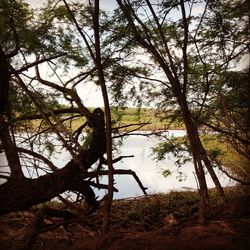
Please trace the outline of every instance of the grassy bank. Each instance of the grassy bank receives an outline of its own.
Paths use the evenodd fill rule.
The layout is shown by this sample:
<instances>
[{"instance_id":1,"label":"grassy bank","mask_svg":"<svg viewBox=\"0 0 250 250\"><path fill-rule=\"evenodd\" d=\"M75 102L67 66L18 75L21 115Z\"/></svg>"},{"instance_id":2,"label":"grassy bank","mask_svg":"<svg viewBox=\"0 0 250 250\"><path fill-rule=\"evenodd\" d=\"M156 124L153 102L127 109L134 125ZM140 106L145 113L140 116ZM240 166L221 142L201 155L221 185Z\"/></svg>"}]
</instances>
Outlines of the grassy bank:
<instances>
[{"instance_id":1,"label":"grassy bank","mask_svg":"<svg viewBox=\"0 0 250 250\"><path fill-rule=\"evenodd\" d=\"M248 188L239 186L224 189L228 198L228 203L222 204L215 191L210 189L211 203L210 223L204 226L198 224L198 196L197 192L172 192L168 194L158 194L135 199L114 201L111 217L111 225L110 232L106 235L101 234L101 230L103 215L103 205L102 203L100 209L90 215L83 216L83 211L72 211L75 215L74 219L58 218L51 216L44 218L43 225L34 243L33 249L72 249L86 249L90 250L103 249L111 250L120 249L124 250L129 249L157 249L161 250L166 249L174 250L179 249L191 249L195 250L202 249L208 250L221 249L247 249L248 243L250 243L249 237L250 219L250 193ZM40 206L28 211L17 212L6 215L0 217L0 237L1 245L0 249L16 249L24 235L28 233ZM62 211L70 211L72 210L59 203L48 203L47 205Z\"/></svg>"},{"instance_id":2,"label":"grassy bank","mask_svg":"<svg viewBox=\"0 0 250 250\"><path fill-rule=\"evenodd\" d=\"M141 108L142 109L134 108L112 108L111 112L112 116L113 128L122 127L122 131L127 131L137 129L140 131L153 131L165 129L167 128L172 129L184 129L184 125L180 123L174 122L170 123L170 119L161 119L161 115L157 114L155 109ZM83 118L76 118L78 119L71 120L64 122L64 125L74 131L83 124L86 120ZM31 124L29 121L29 129L34 130L41 126L41 120L33 120ZM94 110L94 108L89 108L90 112ZM145 124L142 126L139 124ZM128 127L128 125L132 125Z\"/></svg>"},{"instance_id":3,"label":"grassy bank","mask_svg":"<svg viewBox=\"0 0 250 250\"><path fill-rule=\"evenodd\" d=\"M149 225L147 230L160 227L186 224L191 217L194 222L198 222L198 218L199 196L198 191L172 191L169 193L162 193L154 194L132 198L115 200L113 202L113 210L112 219L115 227L120 227L120 229L131 228L139 230L145 230L145 223ZM225 187L224 189L228 202L242 202L247 201L250 206L250 187L246 186L234 186L232 187ZM209 219L215 219L220 216L222 211L218 211L224 203L221 200L215 188L209 189L209 193L211 205L211 213ZM67 206L60 202L54 201L52 202L47 202L46 206L56 209L68 209ZM100 220L100 225L102 218L102 209L89 217L90 220ZM34 211L45 206L44 204L33 207ZM82 210L81 205L77 208L78 212Z\"/></svg>"},{"instance_id":4,"label":"grassy bank","mask_svg":"<svg viewBox=\"0 0 250 250\"><path fill-rule=\"evenodd\" d=\"M145 125L140 127L140 125L135 125L128 127L123 128L123 130L126 130L137 129L140 131L154 131L166 129L184 129L184 125L176 122L171 122L170 119L164 119L162 118L163 114L159 114L159 111L157 114L157 110L153 109L143 108L139 109L135 108L126 108L124 109L112 109L112 115L114 123L114 127L124 126L132 124L136 124L145 123Z\"/></svg>"},{"instance_id":5,"label":"grassy bank","mask_svg":"<svg viewBox=\"0 0 250 250\"><path fill-rule=\"evenodd\" d=\"M204 135L201 137L203 145L204 145L205 149L209 151L215 158L216 156L217 161L221 163L229 172L237 177L239 177L244 180L248 180L249 182L250 172L250 161L246 158L241 155L230 145L221 138L216 135Z\"/></svg>"}]
</instances>

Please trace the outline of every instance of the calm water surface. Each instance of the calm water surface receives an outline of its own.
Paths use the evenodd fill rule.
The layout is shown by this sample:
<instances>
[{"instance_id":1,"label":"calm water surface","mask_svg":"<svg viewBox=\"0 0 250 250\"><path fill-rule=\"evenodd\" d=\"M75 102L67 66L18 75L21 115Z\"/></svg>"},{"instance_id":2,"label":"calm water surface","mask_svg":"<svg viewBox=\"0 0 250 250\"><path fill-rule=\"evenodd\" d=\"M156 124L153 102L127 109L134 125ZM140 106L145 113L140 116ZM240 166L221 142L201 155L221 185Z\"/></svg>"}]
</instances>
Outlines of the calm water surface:
<instances>
[{"instance_id":1,"label":"calm water surface","mask_svg":"<svg viewBox=\"0 0 250 250\"><path fill-rule=\"evenodd\" d=\"M166 192L170 192L171 190L192 189L197 189L197 184L194 175L194 168L191 162L184 165L181 170L186 176L185 180L179 182L176 172L166 178L162 174L162 169L168 169L173 173L176 169L173 156L168 157L164 160L159 162L153 159L152 152L152 147L156 146L159 142L159 139L155 138L148 138L144 136L135 136L131 136L125 139L124 144L121 148L121 155L134 155L134 158L126 158L121 162L117 163L113 166L117 169L130 169L136 172L145 187L147 187L149 193ZM132 176L125 176L124 175L115 177L116 183L115 187L119 189L119 193L115 193L114 197L118 199L121 198L139 196L143 194L137 183ZM216 172L223 186L227 186L235 184L226 176L220 171L215 169ZM185 131L177 131L170 131L168 135L181 136L185 135ZM215 187L210 177L206 175L208 187L210 188Z\"/></svg>"},{"instance_id":2,"label":"calm water surface","mask_svg":"<svg viewBox=\"0 0 250 250\"><path fill-rule=\"evenodd\" d=\"M192 163L186 163L181 170L186 176L185 180L181 181L178 180L176 173L173 173L171 176L165 177L161 174L163 169L169 169L172 173L176 168L173 156L167 157L165 160L158 162L153 159L152 152L152 147L156 146L160 140L154 137L149 138L145 136L133 135L125 138L122 146L121 146L119 155L127 156L128 155L134 155L134 158L125 158L121 161L113 165L117 169L130 169L136 172L136 173L142 182L144 186L148 188L148 193L167 192L172 190L191 189L197 189L197 184L194 175L194 169ZM114 198L116 199L139 196L143 194L137 183L132 176L120 175L122 176L115 176L115 187L120 191L114 194ZM70 155L65 152L59 151L52 160L54 164L59 167L63 167L70 159ZM215 169L216 172L223 186L235 185L235 183L219 171ZM185 135L185 130L169 130L169 136L181 136ZM207 174L207 183L209 188L215 187L210 177ZM0 158L0 166L6 165L6 161L1 153ZM107 184L107 177L102 177L100 181L102 183ZM101 197L104 193L104 191L101 192L96 189L95 191L97 195Z\"/></svg>"}]
</instances>

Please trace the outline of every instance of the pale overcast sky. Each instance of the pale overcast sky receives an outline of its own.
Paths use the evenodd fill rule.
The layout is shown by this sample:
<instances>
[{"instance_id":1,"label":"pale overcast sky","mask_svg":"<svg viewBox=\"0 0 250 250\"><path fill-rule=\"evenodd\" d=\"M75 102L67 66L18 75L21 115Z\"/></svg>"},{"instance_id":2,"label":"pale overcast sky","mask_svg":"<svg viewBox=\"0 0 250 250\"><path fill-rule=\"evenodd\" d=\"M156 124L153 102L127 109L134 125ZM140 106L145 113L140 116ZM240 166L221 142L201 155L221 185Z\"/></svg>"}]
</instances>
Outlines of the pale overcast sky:
<instances>
[{"instance_id":1,"label":"pale overcast sky","mask_svg":"<svg viewBox=\"0 0 250 250\"><path fill-rule=\"evenodd\" d=\"M99 107L103 106L103 101L100 89L100 87L92 83L88 83L83 85L79 84L78 92L83 101L86 106ZM100 0L100 7L108 11L112 11L117 5L116 0ZM33 8L38 8L42 6L43 4L47 2L47 0L24 0ZM198 5L194 11L196 15L203 11L203 6ZM175 13L173 13L173 18L179 18L179 15L178 11ZM79 0L79 2L83 2L86 0ZM70 3L70 0L68 0L68 3ZM56 2L59 0L55 1L57 0L53 1ZM50 74L46 74L47 76Z\"/></svg>"},{"instance_id":2,"label":"pale overcast sky","mask_svg":"<svg viewBox=\"0 0 250 250\"><path fill-rule=\"evenodd\" d=\"M100 87L93 84L93 83L90 83L82 85L79 89L79 94L83 101L86 106L99 107L103 106L103 102ZM116 6L116 0L100 0L101 9L102 8L103 8L110 11L114 9ZM46 4L46 0L25 0L32 8L36 8L41 7L45 2ZM249 56L246 56L237 64L236 69L241 70L242 68L246 68L249 63ZM193 10L194 15L195 14L200 14L204 10L204 6L202 5L197 5ZM70 3L70 0L67 1ZM176 16L173 18L177 18ZM84 1L86 0L81 0Z\"/></svg>"},{"instance_id":3,"label":"pale overcast sky","mask_svg":"<svg viewBox=\"0 0 250 250\"><path fill-rule=\"evenodd\" d=\"M115 8L117 4L116 5L116 0L100 0L100 4L101 8L103 8L107 10L111 10ZM46 0L25 0L25 2L27 2L32 8L36 8L41 7L45 2L46 4ZM84 2L84 0L79 0L79 2ZM70 3L70 0L68 0L68 3ZM56 0L55 2L57 2Z\"/></svg>"},{"instance_id":4,"label":"pale overcast sky","mask_svg":"<svg viewBox=\"0 0 250 250\"><path fill-rule=\"evenodd\" d=\"M82 100L85 106L92 107L100 107L104 106L102 96L100 89L100 86L96 86L95 84L91 83L87 83L83 85L79 84L78 93ZM116 5L116 0L100 0L100 6L106 10L109 11L114 9ZM43 4L47 2L47 0L24 0L33 8L38 8L42 6ZM45 75L45 77L49 75L49 74L44 71ZM68 0L68 3L70 3L70 0Z\"/></svg>"}]
</instances>

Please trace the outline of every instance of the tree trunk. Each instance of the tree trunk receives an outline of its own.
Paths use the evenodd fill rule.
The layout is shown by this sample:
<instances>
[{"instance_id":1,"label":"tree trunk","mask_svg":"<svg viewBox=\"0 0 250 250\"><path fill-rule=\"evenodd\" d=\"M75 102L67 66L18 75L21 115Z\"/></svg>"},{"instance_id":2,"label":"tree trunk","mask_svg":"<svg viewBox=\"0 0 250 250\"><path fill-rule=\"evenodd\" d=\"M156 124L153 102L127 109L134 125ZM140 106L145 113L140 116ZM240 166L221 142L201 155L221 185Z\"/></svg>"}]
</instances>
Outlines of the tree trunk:
<instances>
[{"instance_id":1,"label":"tree trunk","mask_svg":"<svg viewBox=\"0 0 250 250\"><path fill-rule=\"evenodd\" d=\"M9 93L9 86L10 74L6 57L0 45L0 113L3 113L7 104Z\"/></svg>"},{"instance_id":2,"label":"tree trunk","mask_svg":"<svg viewBox=\"0 0 250 250\"><path fill-rule=\"evenodd\" d=\"M155 60L163 70L170 84L165 84L170 88L176 98L182 112L183 119L186 127L191 150L193 156L195 169L200 186L201 204L201 215L200 220L205 215L204 211L204 207L208 207L209 203L209 199L203 166L203 162L208 170L212 178L221 197L225 200L225 195L218 179L213 170L209 159L199 137L198 128L193 120L188 107L186 93L187 95L188 77L188 56L187 52L188 40L188 24L185 10L184 1L180 2L181 6L183 21L182 23L184 32L184 38L182 46L183 52L183 71L182 77L178 75L175 68L174 59L169 49L168 40L156 14L149 1L146 1L153 17L153 19L158 29L156 35L159 35L159 39L162 43L161 47L165 49L165 53L162 53L162 50L158 48L158 44L155 43L155 39L152 35L152 29L145 25L141 19L137 15L132 6L129 3L125 4L122 0L117 0L117 2L124 14L130 27L135 40L152 55Z\"/></svg>"},{"instance_id":3,"label":"tree trunk","mask_svg":"<svg viewBox=\"0 0 250 250\"><path fill-rule=\"evenodd\" d=\"M0 45L0 140L2 144L9 166L11 170L11 178L18 180L24 178L24 176L21 169L21 166L15 144L11 138L7 125L5 122L4 117L4 112L6 108L8 101L10 82L10 77L9 64L3 51Z\"/></svg>"},{"instance_id":4,"label":"tree trunk","mask_svg":"<svg viewBox=\"0 0 250 250\"><path fill-rule=\"evenodd\" d=\"M24 176L22 171L21 166L19 159L18 153L16 149L16 145L14 144L12 140L6 123L5 123L3 115L2 115L0 111L0 139L2 143L2 146L4 150L11 172L11 178L16 180L16 181L21 180L25 177Z\"/></svg>"},{"instance_id":5,"label":"tree trunk","mask_svg":"<svg viewBox=\"0 0 250 250\"><path fill-rule=\"evenodd\" d=\"M80 176L80 171L77 165L74 160L71 160L64 168L60 169L53 173L47 174L36 179L31 179L25 178L22 180L17 181L13 180L10 180L0 186L0 215L14 211L26 209L34 205L47 201L68 190L74 191L78 191L86 197L86 201L93 206L97 206L97 203L95 199L95 195L88 182L83 180Z\"/></svg>"},{"instance_id":6,"label":"tree trunk","mask_svg":"<svg viewBox=\"0 0 250 250\"><path fill-rule=\"evenodd\" d=\"M26 178L18 179L11 178L5 183L0 186L0 214L4 214L10 212L29 208L31 206L47 201L68 190L74 191L78 191L83 194L87 203L94 207L98 205L93 191L89 182L84 180L84 176L81 171L75 159L72 159L61 169L49 174L47 174L36 179L30 179ZM77 156L78 160L83 163L87 171L96 161L100 159L106 151L106 145L105 124L103 112L101 109L95 109L91 115L90 122L93 128L92 138L88 149L81 149Z\"/></svg>"},{"instance_id":7,"label":"tree trunk","mask_svg":"<svg viewBox=\"0 0 250 250\"><path fill-rule=\"evenodd\" d=\"M211 163L201 142L199 135L198 129L193 120L192 119L190 111L189 111L187 103L185 98L180 95L178 99L182 112L183 118L186 128L191 150L193 157L196 174L199 182L200 188L200 197L201 199L200 204L200 208L199 219L201 223L204 223L210 208L209 196L203 167L203 163L204 163L213 181L222 200L225 201L226 199L223 189L212 167Z\"/></svg>"},{"instance_id":8,"label":"tree trunk","mask_svg":"<svg viewBox=\"0 0 250 250\"><path fill-rule=\"evenodd\" d=\"M99 0L95 0L94 3L93 21L93 25L95 41L95 58L93 58L95 64L97 68L98 76L104 103L106 126L106 151L107 155L108 175L108 194L105 200L105 209L103 219L103 233L107 233L109 228L109 218L112 206L113 197L114 179L113 175L114 173L113 163L112 156L112 129L111 114L109 101L103 67L102 62L101 52L99 22Z\"/></svg>"},{"instance_id":9,"label":"tree trunk","mask_svg":"<svg viewBox=\"0 0 250 250\"><path fill-rule=\"evenodd\" d=\"M183 117L187 132L188 137L190 144L191 151L193 158L195 171L198 179L199 185L200 202L199 217L199 222L203 224L206 222L208 213L209 213L210 204L208 190L206 182L204 170L203 168L201 156L199 150L199 146L197 142L199 140L198 131L193 122L191 118L191 115L187 107L188 106L182 105L186 102L182 103L181 107L183 107L182 114L183 112Z\"/></svg>"},{"instance_id":10,"label":"tree trunk","mask_svg":"<svg viewBox=\"0 0 250 250\"><path fill-rule=\"evenodd\" d=\"M227 201L225 196L224 191L214 171L211 163L201 142L197 126L195 125L193 120L192 120L190 112L185 101L183 101L183 114L184 120L186 127L191 146L197 152L199 161L201 165L204 163L215 185L217 190L220 197L223 201Z\"/></svg>"},{"instance_id":11,"label":"tree trunk","mask_svg":"<svg viewBox=\"0 0 250 250\"><path fill-rule=\"evenodd\" d=\"M198 138L199 140L198 139L201 155L202 159L205 164L206 167L216 187L218 193L221 199L221 200L225 202L227 200L223 189L220 183L218 178L215 173L210 160L207 155L205 150L200 140L200 138Z\"/></svg>"}]
</instances>

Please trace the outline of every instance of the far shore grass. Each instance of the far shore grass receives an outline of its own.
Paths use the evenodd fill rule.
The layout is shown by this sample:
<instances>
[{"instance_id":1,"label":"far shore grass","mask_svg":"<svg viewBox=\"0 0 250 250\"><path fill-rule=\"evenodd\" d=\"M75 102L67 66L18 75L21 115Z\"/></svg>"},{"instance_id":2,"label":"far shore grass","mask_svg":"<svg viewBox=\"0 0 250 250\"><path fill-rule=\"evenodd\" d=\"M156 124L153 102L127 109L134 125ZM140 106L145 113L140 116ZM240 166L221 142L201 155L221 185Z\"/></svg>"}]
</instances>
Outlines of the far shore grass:
<instances>
[{"instance_id":1,"label":"far shore grass","mask_svg":"<svg viewBox=\"0 0 250 250\"><path fill-rule=\"evenodd\" d=\"M173 123L169 118L163 118L164 114L162 112L161 114L157 113L155 109L143 108L137 109L139 108L111 108L112 121L113 125L111 126L115 129L119 129L121 131L129 131L133 130L144 131L151 131L155 132L156 131L169 129L176 130L185 129L184 123L174 121ZM64 125L74 132L78 128L85 123L86 119L84 118L77 118L77 119L65 121ZM29 128L31 130L35 130L41 126L41 120L33 120ZM94 110L94 108L89 108L90 111Z\"/></svg>"}]
</instances>

